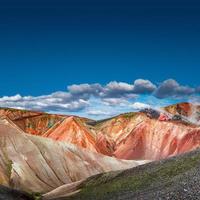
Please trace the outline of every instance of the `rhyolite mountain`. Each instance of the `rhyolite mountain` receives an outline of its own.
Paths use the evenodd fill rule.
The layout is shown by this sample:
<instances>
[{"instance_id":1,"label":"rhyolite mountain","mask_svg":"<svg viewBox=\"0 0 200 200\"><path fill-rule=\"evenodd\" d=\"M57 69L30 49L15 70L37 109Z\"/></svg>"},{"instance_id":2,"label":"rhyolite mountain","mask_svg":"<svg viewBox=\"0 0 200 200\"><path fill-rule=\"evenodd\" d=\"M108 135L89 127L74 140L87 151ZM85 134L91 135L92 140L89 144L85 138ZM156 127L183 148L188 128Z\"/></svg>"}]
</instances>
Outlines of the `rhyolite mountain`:
<instances>
[{"instance_id":1,"label":"rhyolite mountain","mask_svg":"<svg viewBox=\"0 0 200 200\"><path fill-rule=\"evenodd\" d=\"M158 109L149 108L136 112L126 113L107 119L97 121L90 119L74 116L51 114L40 112L7 108L0 108L0 184L14 190L43 195L45 199L58 198L56 197L67 196L80 191L76 188L82 188L81 184L89 177L97 174L119 170L123 170L134 167L141 168L137 165L142 165L148 162L170 158L197 149L200 145L200 106L187 103L181 103Z\"/></svg>"},{"instance_id":2,"label":"rhyolite mountain","mask_svg":"<svg viewBox=\"0 0 200 200\"><path fill-rule=\"evenodd\" d=\"M70 143L58 142L53 141L52 139L26 134L8 119L0 119L0 180L2 185L13 187L11 188L24 190L30 192L38 192L43 193L48 192L64 184L67 184L82 180L92 175L104 172L133 167L143 163L142 161L126 160L120 160L90 151L89 150L80 148Z\"/></svg>"},{"instance_id":3,"label":"rhyolite mountain","mask_svg":"<svg viewBox=\"0 0 200 200\"><path fill-rule=\"evenodd\" d=\"M145 109L138 112L128 113L122 114L112 118L99 121L92 120L75 116L69 116L49 114L45 113L13 109L0 109L0 116L6 116L23 131L28 134L50 138L57 141L62 141L74 144L77 146L88 149L90 151L122 159L152 160L156 160L169 157L195 149L200 145L199 141L200 133L199 123L200 121L200 106L193 105L189 103L180 103L156 110L150 109Z\"/></svg>"}]
</instances>

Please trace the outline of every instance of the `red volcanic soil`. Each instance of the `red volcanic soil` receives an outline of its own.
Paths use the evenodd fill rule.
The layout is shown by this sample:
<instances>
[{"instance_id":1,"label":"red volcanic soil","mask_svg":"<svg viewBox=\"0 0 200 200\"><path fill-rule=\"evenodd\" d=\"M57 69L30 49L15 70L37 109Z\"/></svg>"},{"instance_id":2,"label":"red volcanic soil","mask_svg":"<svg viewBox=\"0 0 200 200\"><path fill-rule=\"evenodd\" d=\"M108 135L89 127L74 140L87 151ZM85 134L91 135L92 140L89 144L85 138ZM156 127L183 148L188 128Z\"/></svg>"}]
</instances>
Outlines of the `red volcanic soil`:
<instances>
[{"instance_id":1,"label":"red volcanic soil","mask_svg":"<svg viewBox=\"0 0 200 200\"><path fill-rule=\"evenodd\" d=\"M112 139L110 139L105 135L101 133L98 133L96 139L96 145L98 149L99 152L106 155L111 156L112 156L114 151L115 143Z\"/></svg>"},{"instance_id":2,"label":"red volcanic soil","mask_svg":"<svg viewBox=\"0 0 200 200\"><path fill-rule=\"evenodd\" d=\"M43 136L54 139L55 140L62 141L66 141L88 149L94 151L98 152L98 148L96 146L95 138L90 131L83 123L79 118L71 116L63 120L61 124L60 122L46 132Z\"/></svg>"},{"instance_id":3,"label":"red volcanic soil","mask_svg":"<svg viewBox=\"0 0 200 200\"><path fill-rule=\"evenodd\" d=\"M196 125L188 123L184 121L174 121L162 114L160 116L158 119L153 119L149 117L143 113L126 113L128 114L123 114L99 124L96 125L96 132L103 135L104 140L107 139L107 143L112 145L112 153L106 155L111 155L121 159L139 159L156 160L183 153L198 148L200 145L200 127ZM184 112L179 110L180 113L189 113L188 108L190 104L184 103L179 106ZM175 109L173 114L177 114L177 110ZM174 104L173 108L178 106ZM104 145L104 149L106 149L106 145Z\"/></svg>"},{"instance_id":4,"label":"red volcanic soil","mask_svg":"<svg viewBox=\"0 0 200 200\"><path fill-rule=\"evenodd\" d=\"M41 135L45 133L48 129L54 126L54 124L60 121L65 117L61 115L52 115L45 113L33 111L22 110L6 108L1 108L0 111L0 116L5 116L15 123L18 126L24 131L27 133L33 134L36 135Z\"/></svg>"},{"instance_id":5,"label":"red volcanic soil","mask_svg":"<svg viewBox=\"0 0 200 200\"><path fill-rule=\"evenodd\" d=\"M165 110L170 113L174 115L177 114L184 115L182 116L187 116L187 117L192 115L194 113L192 112L199 111L200 111L200 107L187 102L183 102L185 103L181 103L172 105L165 107L164 106L164 110Z\"/></svg>"},{"instance_id":6,"label":"red volcanic soil","mask_svg":"<svg viewBox=\"0 0 200 200\"><path fill-rule=\"evenodd\" d=\"M147 119L138 126L122 141L117 145L114 153L115 157L119 158L128 159L139 159L156 160L165 158L186 152L195 149L200 146L200 127L193 127L187 126L183 124L171 122L162 122L157 120Z\"/></svg>"},{"instance_id":7,"label":"red volcanic soil","mask_svg":"<svg viewBox=\"0 0 200 200\"><path fill-rule=\"evenodd\" d=\"M50 138L54 140L68 142L87 149L94 152L98 152L110 156L114 156L121 159L156 160L183 153L194 149L200 146L200 126L194 125L181 121L174 121L162 114L157 120L142 112L122 114L107 120L103 120L98 122L88 123L88 119L73 116L53 115L39 112L25 111L14 109L0 109L0 116L6 116L22 130L27 133ZM194 115L196 120L199 116L200 107L188 103L174 104L163 109L173 115L182 115L190 118Z\"/></svg>"},{"instance_id":8,"label":"red volcanic soil","mask_svg":"<svg viewBox=\"0 0 200 200\"><path fill-rule=\"evenodd\" d=\"M0 184L14 188L26 191L30 193L35 192L43 193L48 192L60 186L82 180L92 175L115 170L122 170L143 164L146 162L120 160L90 151L65 142L59 142L43 137L27 134L26 134L15 125L11 120L5 118L0 120Z\"/></svg>"},{"instance_id":9,"label":"red volcanic soil","mask_svg":"<svg viewBox=\"0 0 200 200\"><path fill-rule=\"evenodd\" d=\"M2 108L0 111L0 116L5 116L18 126L20 129L29 134L42 136L51 138L55 140L69 142L81 147L86 148L92 151L99 152L98 148L96 146L95 135L92 134L85 124L85 123L89 119L72 116L57 115L31 111L21 110L16 109Z\"/></svg>"}]
</instances>

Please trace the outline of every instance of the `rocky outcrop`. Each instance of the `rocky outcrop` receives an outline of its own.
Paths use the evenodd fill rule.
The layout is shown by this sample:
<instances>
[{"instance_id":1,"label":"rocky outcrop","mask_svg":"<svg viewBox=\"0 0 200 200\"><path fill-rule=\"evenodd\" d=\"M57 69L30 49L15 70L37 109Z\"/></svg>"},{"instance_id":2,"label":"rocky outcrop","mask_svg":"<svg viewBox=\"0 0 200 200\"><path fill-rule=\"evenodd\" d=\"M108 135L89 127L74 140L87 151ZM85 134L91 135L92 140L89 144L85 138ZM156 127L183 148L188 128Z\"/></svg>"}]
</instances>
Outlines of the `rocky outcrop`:
<instances>
[{"instance_id":1,"label":"rocky outcrop","mask_svg":"<svg viewBox=\"0 0 200 200\"><path fill-rule=\"evenodd\" d=\"M175 115L177 114L185 116L189 116L193 114L193 111L195 107L193 104L186 102L182 103L174 104L173 105L167 106L163 108L163 109L172 114Z\"/></svg>"},{"instance_id":2,"label":"rocky outcrop","mask_svg":"<svg viewBox=\"0 0 200 200\"><path fill-rule=\"evenodd\" d=\"M163 110L167 111L169 113L176 116L180 116L185 117L183 118L193 123L200 125L200 106L198 105L196 105L186 102L182 103L180 103L168 106L163 108Z\"/></svg>"}]
</instances>

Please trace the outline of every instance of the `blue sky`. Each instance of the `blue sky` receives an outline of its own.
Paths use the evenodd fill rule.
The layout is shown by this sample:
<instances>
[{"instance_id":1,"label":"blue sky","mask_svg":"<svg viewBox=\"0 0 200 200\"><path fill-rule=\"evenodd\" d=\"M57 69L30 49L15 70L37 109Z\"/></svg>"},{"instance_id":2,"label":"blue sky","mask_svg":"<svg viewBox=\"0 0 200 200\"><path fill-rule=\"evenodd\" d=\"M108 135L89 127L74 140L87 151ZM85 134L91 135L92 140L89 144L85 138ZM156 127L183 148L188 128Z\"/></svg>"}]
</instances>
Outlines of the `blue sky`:
<instances>
[{"instance_id":1,"label":"blue sky","mask_svg":"<svg viewBox=\"0 0 200 200\"><path fill-rule=\"evenodd\" d=\"M199 86L200 62L200 23L200 2L192 0L173 0L153 1L141 0L106 0L87 0L83 1L77 0L39 0L20 0L16 1L10 0L0 0L0 68L1 72L0 87L0 98L7 96L11 98L18 94L23 98L30 96L35 98L61 91L68 93L67 87L74 84L89 84L98 83L104 88L112 81L122 82L133 85L135 80L140 79L148 80L158 87L166 80L173 79L181 86L188 86L195 90ZM186 95L173 94L160 98L151 93L147 94L140 94L134 98L128 99L131 103L138 102L146 103L151 100L163 104L167 104L184 100L197 100L198 92L192 92ZM102 102L102 98L92 95L89 106L84 106L79 110L75 111L75 114L84 114L91 111L90 109L100 104L98 100ZM1 106L11 105L8 100L2 100ZM104 109L117 110L114 106L104 108L104 103L100 110ZM124 106L120 111L130 110L129 106ZM23 107L34 108L32 103ZM53 105L50 111L57 112ZM62 112L72 112L67 109Z\"/></svg>"}]
</instances>

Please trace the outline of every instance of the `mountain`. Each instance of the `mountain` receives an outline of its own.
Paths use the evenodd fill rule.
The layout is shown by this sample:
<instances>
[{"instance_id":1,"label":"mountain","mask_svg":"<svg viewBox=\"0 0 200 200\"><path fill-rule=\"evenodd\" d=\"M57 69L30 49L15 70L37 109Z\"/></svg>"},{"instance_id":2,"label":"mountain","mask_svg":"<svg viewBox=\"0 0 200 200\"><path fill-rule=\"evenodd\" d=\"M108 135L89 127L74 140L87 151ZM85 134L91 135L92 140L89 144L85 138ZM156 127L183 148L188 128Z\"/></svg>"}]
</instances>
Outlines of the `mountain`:
<instances>
[{"instance_id":1,"label":"mountain","mask_svg":"<svg viewBox=\"0 0 200 200\"><path fill-rule=\"evenodd\" d=\"M140 159L157 160L169 157L170 156L174 156L195 149L200 146L200 128L171 121L162 121L151 119L146 119L131 131L129 135L118 144L114 153L115 157L119 158L128 159Z\"/></svg>"},{"instance_id":2,"label":"mountain","mask_svg":"<svg viewBox=\"0 0 200 200\"><path fill-rule=\"evenodd\" d=\"M200 149L199 149L192 152L181 155L165 160L153 162L133 168L125 170L108 173L105 173L93 176L78 184L70 190L68 186L63 186L44 195L44 200L92 200L113 200L117 199L130 200L136 200L140 199L145 200L154 199L169 200L192 199L190 200L199 199L200 193Z\"/></svg>"},{"instance_id":3,"label":"mountain","mask_svg":"<svg viewBox=\"0 0 200 200\"><path fill-rule=\"evenodd\" d=\"M163 109L169 113L173 114L171 115L176 115L177 117L177 115L185 117L190 121L194 123L200 123L200 105L196 105L186 102L182 103L180 103L168 106L163 108Z\"/></svg>"},{"instance_id":4,"label":"mountain","mask_svg":"<svg viewBox=\"0 0 200 200\"><path fill-rule=\"evenodd\" d=\"M52 127L57 123L63 120L66 116L49 114L41 112L37 112L33 111L23 110L8 108L1 108L0 111L0 116L4 117L5 116L9 119L24 131L24 132L35 135L43 135L48 129Z\"/></svg>"},{"instance_id":5,"label":"mountain","mask_svg":"<svg viewBox=\"0 0 200 200\"><path fill-rule=\"evenodd\" d=\"M195 113L193 112L200 110L200 107L187 102L182 102L184 103L180 103L167 106L163 108L165 110L170 113L174 115L177 114L185 116L191 116L191 115Z\"/></svg>"},{"instance_id":6,"label":"mountain","mask_svg":"<svg viewBox=\"0 0 200 200\"><path fill-rule=\"evenodd\" d=\"M97 152L99 151L97 147L96 146L95 138L87 127L78 117L70 116L65 119L60 123L46 132L43 136L54 139L55 140L62 141L66 141L77 145L78 146L86 148L92 151Z\"/></svg>"},{"instance_id":7,"label":"mountain","mask_svg":"<svg viewBox=\"0 0 200 200\"><path fill-rule=\"evenodd\" d=\"M0 109L0 116L6 116L21 129L28 134L43 136L58 141L64 141L87 149L94 152L103 154L108 156L112 156L120 159L155 160L161 159L180 154L194 149L200 146L200 128L199 124L200 114L199 115L200 106L194 105L190 103L179 103L156 110L152 109L146 109L136 112L121 114L112 118L98 121L88 119L75 116L56 115L38 112L25 111L14 109Z\"/></svg>"},{"instance_id":8,"label":"mountain","mask_svg":"<svg viewBox=\"0 0 200 200\"><path fill-rule=\"evenodd\" d=\"M196 168L196 155L199 156L200 138L200 106L188 103L181 103L157 109L150 108L144 109L137 112L124 113L114 117L97 121L90 119L75 116L51 114L39 112L24 110L4 108L0 108L0 185L9 187L12 193L13 189L20 193L24 192L43 195L45 199L49 199L56 198L77 193L77 195L68 198L80 199L80 194L89 199L94 199L94 193L86 190L91 189L99 195L104 199L114 198L118 194L116 190L120 190L119 197L124 199L127 192L127 199L135 198L139 191L143 200L149 196L151 200L156 198L156 188L161 191L160 195L168 194L168 190L179 191L176 187L181 187L176 183L173 187L173 177L181 177L185 178L185 174L182 174L182 168L176 167L176 161L188 174L190 169L193 169L193 160ZM186 159L182 154L193 151L193 153L186 154ZM161 176L157 173L161 169ZM163 177L164 183L159 179ZM168 172L165 176L165 168ZM139 189L135 190L131 185ZM162 159L171 158L166 161ZM153 162L150 164L144 164L148 162ZM157 177L158 185L155 183ZM170 179L165 179L167 175ZM102 184L106 184L106 189ZM174 168L170 167L171 163ZM93 176L100 173L101 175ZM106 174L101 173L110 172Z\"/></svg>"},{"instance_id":9,"label":"mountain","mask_svg":"<svg viewBox=\"0 0 200 200\"><path fill-rule=\"evenodd\" d=\"M50 191L62 185L82 180L92 175L103 172L134 167L145 162L133 161L119 160L115 158L109 157L86 150L65 142L55 142L54 140L38 136L26 134L17 127L13 122L8 119L1 119L0 122L0 184L16 189L23 190L29 192L37 192L42 193Z\"/></svg>"},{"instance_id":10,"label":"mountain","mask_svg":"<svg viewBox=\"0 0 200 200\"><path fill-rule=\"evenodd\" d=\"M5 116L18 126L22 130L26 133L34 135L39 135L44 137L48 137L53 139L61 141L66 141L78 145L78 146L87 148L95 152L98 152L98 148L95 145L95 139L87 128L84 124L89 119L73 116L59 115L25 110L14 109L4 108L0 108L0 116L5 117Z\"/></svg>"},{"instance_id":11,"label":"mountain","mask_svg":"<svg viewBox=\"0 0 200 200\"><path fill-rule=\"evenodd\" d=\"M111 119L101 121L96 123L93 127L94 131L96 131L97 135L100 134L107 138L107 142L113 148L109 148L111 155L121 159L139 159L156 160L166 158L170 156L174 156L195 149L200 146L200 129L199 125L194 123L188 119L181 117L177 118L173 117L178 114L176 113L172 114L171 112L165 112L161 110L157 111L156 110L148 109L140 112L134 113L130 113L122 114Z\"/></svg>"}]
</instances>

